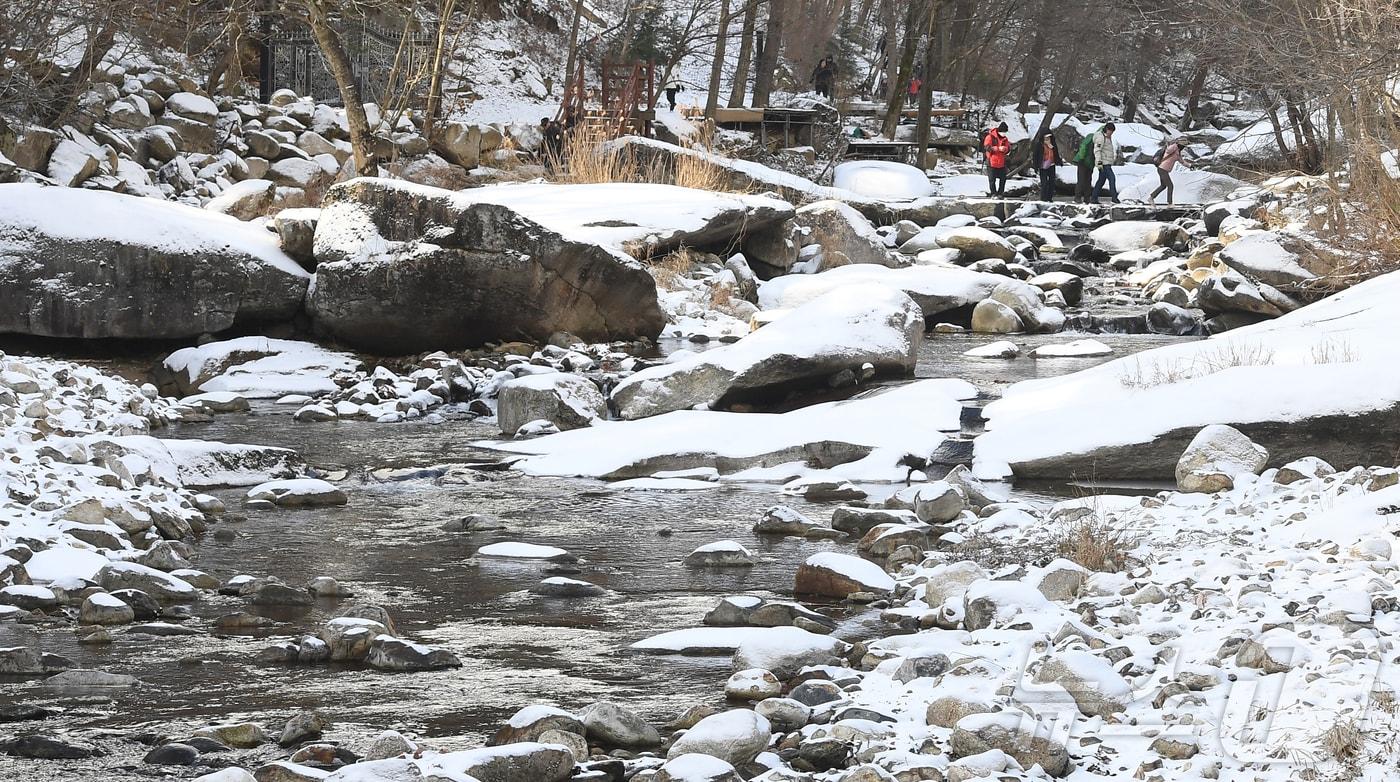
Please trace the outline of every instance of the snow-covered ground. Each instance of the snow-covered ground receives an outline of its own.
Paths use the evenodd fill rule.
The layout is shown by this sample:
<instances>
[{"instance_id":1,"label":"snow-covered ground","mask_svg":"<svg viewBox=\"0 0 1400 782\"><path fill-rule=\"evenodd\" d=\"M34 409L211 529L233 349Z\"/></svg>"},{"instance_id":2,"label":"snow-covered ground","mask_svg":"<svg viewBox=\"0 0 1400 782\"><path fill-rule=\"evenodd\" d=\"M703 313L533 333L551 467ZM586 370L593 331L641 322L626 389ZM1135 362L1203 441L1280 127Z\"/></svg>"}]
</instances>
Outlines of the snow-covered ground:
<instances>
[{"instance_id":1,"label":"snow-covered ground","mask_svg":"<svg viewBox=\"0 0 1400 782\"><path fill-rule=\"evenodd\" d=\"M976 441L977 472L984 477L1010 476L1016 464L1110 447L1149 443L1167 432L1215 423L1294 422L1330 415L1352 415L1388 410L1400 403L1400 383L1394 381L1400 346L1393 338L1396 314L1392 304L1400 285L1400 273L1389 273L1274 320L1233 330L1204 341L1184 343L1151 350L1067 376L1018 384L985 409L989 431Z\"/></svg>"}]
</instances>

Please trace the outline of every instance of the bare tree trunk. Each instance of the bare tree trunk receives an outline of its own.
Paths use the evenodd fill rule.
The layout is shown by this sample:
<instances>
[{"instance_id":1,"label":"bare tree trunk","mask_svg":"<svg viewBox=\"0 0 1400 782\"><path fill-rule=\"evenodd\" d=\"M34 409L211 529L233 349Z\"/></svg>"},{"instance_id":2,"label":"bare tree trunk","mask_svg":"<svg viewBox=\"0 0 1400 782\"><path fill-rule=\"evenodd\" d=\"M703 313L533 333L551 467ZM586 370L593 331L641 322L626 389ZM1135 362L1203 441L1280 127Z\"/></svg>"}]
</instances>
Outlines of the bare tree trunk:
<instances>
[{"instance_id":1,"label":"bare tree trunk","mask_svg":"<svg viewBox=\"0 0 1400 782\"><path fill-rule=\"evenodd\" d=\"M727 45L728 31L731 21L730 0L722 0L721 11L718 24L718 32L716 37L714 58L712 63L705 109L705 116L710 119L714 118L718 106L720 86Z\"/></svg>"},{"instance_id":2,"label":"bare tree trunk","mask_svg":"<svg viewBox=\"0 0 1400 782\"><path fill-rule=\"evenodd\" d=\"M942 8L943 0L933 0L927 12L928 16L923 64L924 79L920 89L916 135L917 151L917 163L920 168L926 169L930 167L929 148L931 128L932 92L938 65L938 47L936 41L938 36L937 19Z\"/></svg>"},{"instance_id":3,"label":"bare tree trunk","mask_svg":"<svg viewBox=\"0 0 1400 782\"><path fill-rule=\"evenodd\" d=\"M893 140L902 114L907 85L912 76L914 56L921 29L920 22L920 3L916 0L909 3L906 18L897 77L891 86L882 131L883 136Z\"/></svg>"},{"instance_id":4,"label":"bare tree trunk","mask_svg":"<svg viewBox=\"0 0 1400 782\"><path fill-rule=\"evenodd\" d=\"M784 21L788 0L769 0L769 12L766 29L765 44L757 63L753 101L755 107L768 105L781 53Z\"/></svg>"},{"instance_id":5,"label":"bare tree trunk","mask_svg":"<svg viewBox=\"0 0 1400 782\"><path fill-rule=\"evenodd\" d=\"M1055 86L1046 105L1042 120L1032 135L1032 145L1028 145L1028 149L1033 149L1033 143L1042 134L1050 131L1053 118L1060 110L1066 98L1076 82L1079 66L1083 52L1083 45L1079 39L1075 39L1067 62L1062 73L1058 75ZM1024 165L1025 161L1021 161L1016 166Z\"/></svg>"},{"instance_id":6,"label":"bare tree trunk","mask_svg":"<svg viewBox=\"0 0 1400 782\"><path fill-rule=\"evenodd\" d=\"M226 20L227 36L227 45L224 53L208 76L204 85L206 93L211 95L217 93L221 81L225 93L232 93L235 85L241 78L240 58L242 53L244 27L239 8L230 7Z\"/></svg>"},{"instance_id":7,"label":"bare tree trunk","mask_svg":"<svg viewBox=\"0 0 1400 782\"><path fill-rule=\"evenodd\" d=\"M1049 0L1040 0L1029 56L1025 66L1017 112L1026 113L1039 88L1043 61L1046 50L1045 30L1049 22Z\"/></svg>"},{"instance_id":8,"label":"bare tree trunk","mask_svg":"<svg viewBox=\"0 0 1400 782\"><path fill-rule=\"evenodd\" d=\"M458 0L441 0L439 12L434 57L423 123L423 134L429 141L433 140L436 127L436 121L441 113L443 100L442 86L447 65L448 35L447 30Z\"/></svg>"},{"instance_id":9,"label":"bare tree trunk","mask_svg":"<svg viewBox=\"0 0 1400 782\"><path fill-rule=\"evenodd\" d=\"M1268 112L1268 116L1279 153L1282 158L1289 157L1288 148L1286 144L1283 129L1278 117L1279 105L1271 105ZM1268 100L1266 92L1265 97L1266 101Z\"/></svg>"},{"instance_id":10,"label":"bare tree trunk","mask_svg":"<svg viewBox=\"0 0 1400 782\"><path fill-rule=\"evenodd\" d=\"M894 55L898 31L899 18L894 0L887 0L882 5L885 24L884 49L883 55L884 61L883 65L886 88L886 94L884 99L888 102L891 90L897 90L899 59Z\"/></svg>"},{"instance_id":11,"label":"bare tree trunk","mask_svg":"<svg viewBox=\"0 0 1400 782\"><path fill-rule=\"evenodd\" d=\"M1125 98L1125 108L1123 118L1125 122L1134 122L1137 113L1140 97L1144 88L1145 76L1148 63L1148 56L1149 46L1145 35L1138 35L1135 50L1134 73L1132 84Z\"/></svg>"},{"instance_id":12,"label":"bare tree trunk","mask_svg":"<svg viewBox=\"0 0 1400 782\"><path fill-rule=\"evenodd\" d=\"M346 113L357 174L361 176L376 176L378 172L378 162L374 147L375 143L355 78L351 61L337 32L332 26L323 0L304 0L308 13L307 19L313 35L331 73L337 84Z\"/></svg>"},{"instance_id":13,"label":"bare tree trunk","mask_svg":"<svg viewBox=\"0 0 1400 782\"><path fill-rule=\"evenodd\" d=\"M575 0L573 7L573 16L570 33L569 44L564 77L565 88L567 89L574 77L577 60L578 40L581 23L583 0Z\"/></svg>"},{"instance_id":14,"label":"bare tree trunk","mask_svg":"<svg viewBox=\"0 0 1400 782\"><path fill-rule=\"evenodd\" d=\"M115 31L109 21L104 23L88 41L78 65L59 83L49 103L49 109L43 114L43 124L47 127L55 128L61 125L69 116L75 107L78 96L91 83L93 74L103 58L115 43Z\"/></svg>"},{"instance_id":15,"label":"bare tree trunk","mask_svg":"<svg viewBox=\"0 0 1400 782\"><path fill-rule=\"evenodd\" d=\"M752 55L753 37L756 29L759 0L747 0L740 35L740 46L728 103L729 108L738 108L743 106L747 90L747 83Z\"/></svg>"},{"instance_id":16,"label":"bare tree trunk","mask_svg":"<svg viewBox=\"0 0 1400 782\"><path fill-rule=\"evenodd\" d=\"M1188 131L1192 129L1195 120L1194 116L1199 106L1200 99L1208 74L1208 67L1203 61L1195 69L1187 89L1188 97L1182 120L1182 129Z\"/></svg>"}]
</instances>

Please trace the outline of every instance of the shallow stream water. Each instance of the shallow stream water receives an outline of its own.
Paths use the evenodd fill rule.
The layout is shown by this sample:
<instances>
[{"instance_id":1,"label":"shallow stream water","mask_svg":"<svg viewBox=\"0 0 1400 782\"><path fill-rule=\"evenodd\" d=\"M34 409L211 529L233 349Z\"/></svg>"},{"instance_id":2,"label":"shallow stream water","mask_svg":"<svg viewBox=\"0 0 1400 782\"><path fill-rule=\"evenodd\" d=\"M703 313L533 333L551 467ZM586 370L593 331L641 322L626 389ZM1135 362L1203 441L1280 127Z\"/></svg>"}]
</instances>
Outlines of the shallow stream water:
<instances>
[{"instance_id":1,"label":"shallow stream water","mask_svg":"<svg viewBox=\"0 0 1400 782\"><path fill-rule=\"evenodd\" d=\"M314 634L341 603L325 599L310 609L260 608L234 597L204 596L193 608L198 636L151 639L115 634L110 648L79 646L70 630L0 623L0 646L28 643L71 658L81 666L137 675L143 687L110 695L54 693L35 680L0 684L0 702L32 703L62 711L43 728L148 729L178 737L201 724L249 719L273 726L301 708L320 708L335 725L328 738L356 746L379 729L395 728L452 749L479 745L519 707L541 701L572 709L600 699L617 700L660 726L696 703L720 703L729 658L650 657L627 653L627 644L656 633L696 625L721 596L738 593L787 597L798 564L818 549L852 550L852 543L756 538L750 529L764 507L783 501L824 523L834 507L781 496L776 486L724 486L697 492L616 491L594 481L532 478L509 472L450 471L447 478L384 479L385 470L460 465L494 457L470 444L498 435L489 424L458 419L441 424L293 423L290 409L260 402L250 414L219 415L213 422L175 426L161 435L291 447L319 468L349 471L342 484L351 500L344 508L245 512L241 506L242 489L219 490L231 514L217 526L237 533L231 541L207 536L198 543L195 566L222 579L241 573L276 576L295 586L315 576L333 576L356 593L352 600L389 607L402 635L453 650L465 662L461 670L393 675L353 666L271 666L254 663L254 655L273 641ZM916 376L966 378L990 397L1012 382L1084 369L1108 358L1003 361L965 358L962 351L990 341L986 336L937 336L925 342ZM550 565L473 559L477 547L504 539L560 546L581 558L574 575L609 589L605 597L569 600L537 597L528 591ZM752 568L699 570L683 567L681 558L699 545L726 538L738 540L763 558ZM0 779L118 779L116 771L99 777L50 764L39 774L32 762L0 759ZM259 633L212 635L212 619L239 610L271 617L279 624ZM848 639L867 637L880 627L875 612L818 606L842 621L838 634ZM492 513L507 522L505 532L444 533L442 523L472 513ZM1168 337L1098 336L1118 356L1167 343ZM143 747L132 744L130 758L84 762L88 769L138 764ZM1076 338L1062 334L1014 339L1025 347ZM1017 491L1018 497L1048 502L1048 495Z\"/></svg>"}]
</instances>

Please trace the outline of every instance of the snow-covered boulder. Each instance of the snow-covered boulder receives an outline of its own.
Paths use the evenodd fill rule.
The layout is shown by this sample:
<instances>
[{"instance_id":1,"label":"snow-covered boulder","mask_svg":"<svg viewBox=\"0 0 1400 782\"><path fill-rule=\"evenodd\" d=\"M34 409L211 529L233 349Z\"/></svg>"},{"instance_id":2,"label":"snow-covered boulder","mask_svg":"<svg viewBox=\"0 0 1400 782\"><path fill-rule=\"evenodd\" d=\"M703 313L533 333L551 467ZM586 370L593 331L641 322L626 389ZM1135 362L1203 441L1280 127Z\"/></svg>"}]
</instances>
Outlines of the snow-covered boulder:
<instances>
[{"instance_id":1,"label":"snow-covered boulder","mask_svg":"<svg viewBox=\"0 0 1400 782\"><path fill-rule=\"evenodd\" d=\"M675 759L688 754L695 753L717 758L737 767L742 767L750 762L767 747L771 737L771 727L767 719L751 711L743 709L736 709L707 716L697 723L673 743L667 754L668 759Z\"/></svg>"},{"instance_id":2,"label":"snow-covered boulder","mask_svg":"<svg viewBox=\"0 0 1400 782\"><path fill-rule=\"evenodd\" d=\"M584 735L586 728L578 715L553 706L534 704L519 709L493 737L489 743L493 745L504 745L525 742L536 742L545 732L556 731Z\"/></svg>"},{"instance_id":3,"label":"snow-covered boulder","mask_svg":"<svg viewBox=\"0 0 1400 782\"><path fill-rule=\"evenodd\" d=\"M1197 302L1202 310L1208 313L1244 313L1271 318L1281 315L1283 311L1275 304L1265 292L1267 286L1254 284L1241 274L1234 272L1229 272L1220 275L1207 277L1197 288Z\"/></svg>"},{"instance_id":4,"label":"snow-covered boulder","mask_svg":"<svg viewBox=\"0 0 1400 782\"><path fill-rule=\"evenodd\" d=\"M1400 273L1386 274L1272 320L1239 328L1206 340L1179 343L1139 353L1062 377L1018 383L984 410L989 428L975 443L975 470L979 477L1062 477L1093 474L1102 479L1173 480L1183 452L1205 425L1229 424L1266 449L1275 464L1315 455L1342 470L1355 465L1387 464L1395 459L1383 444L1400 438L1400 387L1389 381L1400 362L1400 342L1390 336L1400 324L1393 302L1400 293Z\"/></svg>"},{"instance_id":5,"label":"snow-covered boulder","mask_svg":"<svg viewBox=\"0 0 1400 782\"><path fill-rule=\"evenodd\" d=\"M348 353L330 350L308 342L250 336L208 343L175 351L162 362L158 380L163 385L169 383L176 394L183 396L199 392L235 392L247 398L274 398L289 394L319 395L334 392L338 388L332 377L338 373L355 371L361 363Z\"/></svg>"},{"instance_id":6,"label":"snow-covered boulder","mask_svg":"<svg viewBox=\"0 0 1400 782\"><path fill-rule=\"evenodd\" d=\"M860 284L876 284L902 291L915 301L926 318L948 311L972 306L989 297L998 286L1009 280L1003 276L944 266L917 266L895 269L866 264L841 267L811 275L786 275L763 283L759 290L759 305L765 309L789 309L800 306L830 291Z\"/></svg>"},{"instance_id":7,"label":"snow-covered boulder","mask_svg":"<svg viewBox=\"0 0 1400 782\"><path fill-rule=\"evenodd\" d=\"M969 715L957 721L950 739L950 753L953 758L964 758L997 749L1013 758L1025 769L1037 764L1052 777L1065 777L1073 768L1070 756L1064 746L1037 718L1019 711L1008 710L995 713Z\"/></svg>"},{"instance_id":8,"label":"snow-covered boulder","mask_svg":"<svg viewBox=\"0 0 1400 782\"><path fill-rule=\"evenodd\" d=\"M1074 700L1081 713L1086 716L1107 718L1126 709L1132 698L1132 687L1112 666L1107 659L1086 651L1066 651L1057 654L1043 663L1036 676L1037 682L1058 684L1066 690Z\"/></svg>"},{"instance_id":9,"label":"snow-covered boulder","mask_svg":"<svg viewBox=\"0 0 1400 782\"><path fill-rule=\"evenodd\" d=\"M1065 315L1059 310L1045 305L1038 289L1017 280L1004 280L992 292L990 300L1001 303L1014 312L1024 326L1026 331L1041 333L1052 333L1060 330L1065 322Z\"/></svg>"},{"instance_id":10,"label":"snow-covered boulder","mask_svg":"<svg viewBox=\"0 0 1400 782\"><path fill-rule=\"evenodd\" d=\"M750 567L757 562L756 557L741 544L733 540L721 540L698 547L684 558L684 565L695 567Z\"/></svg>"},{"instance_id":11,"label":"snow-covered boulder","mask_svg":"<svg viewBox=\"0 0 1400 782\"><path fill-rule=\"evenodd\" d=\"M971 261L993 258L1005 261L1012 261L1017 255L1015 247L1006 239L987 229L976 225L970 225L952 229L940 235L937 241L941 247L958 249Z\"/></svg>"},{"instance_id":12,"label":"snow-covered boulder","mask_svg":"<svg viewBox=\"0 0 1400 782\"><path fill-rule=\"evenodd\" d=\"M498 393L497 419L502 433L513 436L524 424L539 420L546 420L552 423L561 431L587 426L606 413L606 401L595 383L584 377L570 373L550 373L519 377L502 385Z\"/></svg>"},{"instance_id":13,"label":"snow-covered boulder","mask_svg":"<svg viewBox=\"0 0 1400 782\"><path fill-rule=\"evenodd\" d=\"M1229 243L1217 255L1218 259L1233 269L1250 278L1271 286L1282 287L1295 286L1315 279L1315 275L1302 266L1297 248L1300 242L1275 232L1264 232L1249 235Z\"/></svg>"},{"instance_id":14,"label":"snow-covered boulder","mask_svg":"<svg viewBox=\"0 0 1400 782\"><path fill-rule=\"evenodd\" d=\"M970 327L974 333L989 334L1010 334L1026 331L1025 325L1015 311L1004 303L991 299L987 299L977 303L973 310Z\"/></svg>"},{"instance_id":15,"label":"snow-covered boulder","mask_svg":"<svg viewBox=\"0 0 1400 782\"><path fill-rule=\"evenodd\" d=\"M657 336L664 324L651 275L631 257L599 245L568 238L506 206L483 203L456 192L384 179L358 179L335 186L328 192L315 235L317 282L307 302L317 329L364 349L396 354L477 344L506 337L545 340L553 333L564 330L591 341ZM439 226L426 234L423 226Z\"/></svg>"},{"instance_id":16,"label":"snow-covered boulder","mask_svg":"<svg viewBox=\"0 0 1400 782\"><path fill-rule=\"evenodd\" d=\"M833 173L833 186L875 199L896 201L917 199L933 195L935 189L928 176L915 166L889 161L849 161L836 166Z\"/></svg>"},{"instance_id":17,"label":"snow-covered boulder","mask_svg":"<svg viewBox=\"0 0 1400 782\"><path fill-rule=\"evenodd\" d=\"M635 713L611 702L603 701L585 706L578 714L589 740L606 747L637 748L655 747L661 743L661 737L656 729Z\"/></svg>"},{"instance_id":18,"label":"snow-covered boulder","mask_svg":"<svg viewBox=\"0 0 1400 782\"><path fill-rule=\"evenodd\" d=\"M823 267L840 266L829 260L838 254L851 264L874 264L893 267L899 265L870 221L849 205L835 200L823 200L798 208L795 220L798 227L805 230L807 242L819 245L827 259Z\"/></svg>"},{"instance_id":19,"label":"snow-covered boulder","mask_svg":"<svg viewBox=\"0 0 1400 782\"><path fill-rule=\"evenodd\" d=\"M659 768L653 778L653 782L741 782L742 778L737 772L732 764L710 755L695 753L688 753L669 760Z\"/></svg>"},{"instance_id":20,"label":"snow-covered boulder","mask_svg":"<svg viewBox=\"0 0 1400 782\"><path fill-rule=\"evenodd\" d=\"M724 690L727 699L738 701L758 701L781 695L782 683L772 672L759 668L737 670L726 682Z\"/></svg>"},{"instance_id":21,"label":"snow-covered boulder","mask_svg":"<svg viewBox=\"0 0 1400 782\"><path fill-rule=\"evenodd\" d=\"M310 277L279 249L275 237L258 227L198 208L151 199L97 191L22 184L0 184L0 332L75 338L190 338L240 325L288 321L299 311Z\"/></svg>"},{"instance_id":22,"label":"snow-covered boulder","mask_svg":"<svg viewBox=\"0 0 1400 782\"><path fill-rule=\"evenodd\" d=\"M1232 488L1237 477L1244 474L1256 475L1262 472L1268 462L1268 451L1252 441L1240 431L1230 426L1218 424L1204 427L1188 445L1176 467L1176 483L1181 492L1217 492Z\"/></svg>"},{"instance_id":23,"label":"snow-covered boulder","mask_svg":"<svg viewBox=\"0 0 1400 782\"><path fill-rule=\"evenodd\" d=\"M1171 245L1184 238L1184 232L1174 224L1152 221L1116 221L1099 227L1090 232L1088 238L1097 247L1110 253L1117 253Z\"/></svg>"},{"instance_id":24,"label":"snow-covered boulder","mask_svg":"<svg viewBox=\"0 0 1400 782\"><path fill-rule=\"evenodd\" d=\"M490 544L480 547L477 551L477 556L491 558L517 560L537 560L560 561L573 558L565 549L546 545L520 542L500 542Z\"/></svg>"},{"instance_id":25,"label":"snow-covered boulder","mask_svg":"<svg viewBox=\"0 0 1400 782\"><path fill-rule=\"evenodd\" d=\"M827 635L812 633L796 627L778 627L744 640L736 648L733 661L734 670L763 669L782 679L792 678L804 667L810 665L824 665L833 658L842 657L851 647L845 642Z\"/></svg>"},{"instance_id":26,"label":"snow-covered boulder","mask_svg":"<svg viewBox=\"0 0 1400 782\"><path fill-rule=\"evenodd\" d=\"M408 778L421 778L427 780L478 780L482 782L562 782L570 777L575 763L574 757L564 746L527 742L520 742L463 751L427 755L417 763L418 774Z\"/></svg>"},{"instance_id":27,"label":"snow-covered boulder","mask_svg":"<svg viewBox=\"0 0 1400 782\"><path fill-rule=\"evenodd\" d=\"M923 317L909 296L882 286L860 285L833 291L793 311L738 342L639 372L620 382L611 394L621 418L637 419L700 406L723 407L739 402L762 401L800 389L835 387L834 376L845 371L859 379L864 365L869 364L876 374L907 374L912 372L923 333Z\"/></svg>"},{"instance_id":28,"label":"snow-covered boulder","mask_svg":"<svg viewBox=\"0 0 1400 782\"><path fill-rule=\"evenodd\" d=\"M794 593L840 598L859 592L885 594L894 591L895 582L881 567L873 562L853 556L831 552L822 552L811 556L799 567L795 577Z\"/></svg>"},{"instance_id":29,"label":"snow-covered boulder","mask_svg":"<svg viewBox=\"0 0 1400 782\"><path fill-rule=\"evenodd\" d=\"M275 203L278 185L270 180L253 178L234 183L204 205L205 210L228 215L243 221L248 221L267 214Z\"/></svg>"},{"instance_id":30,"label":"snow-covered boulder","mask_svg":"<svg viewBox=\"0 0 1400 782\"><path fill-rule=\"evenodd\" d=\"M258 485L247 492L247 499L253 501L266 501L282 507L311 507L346 504L347 500L345 493L327 481L310 478L301 478L272 481Z\"/></svg>"},{"instance_id":31,"label":"snow-covered boulder","mask_svg":"<svg viewBox=\"0 0 1400 782\"><path fill-rule=\"evenodd\" d=\"M745 236L785 222L795 216L791 204L768 196L725 193L661 184L615 183L568 185L533 183L474 188L460 193L461 199L504 206L537 223L572 240L591 243L618 250L640 248L650 255L681 247L720 248L736 246Z\"/></svg>"}]
</instances>

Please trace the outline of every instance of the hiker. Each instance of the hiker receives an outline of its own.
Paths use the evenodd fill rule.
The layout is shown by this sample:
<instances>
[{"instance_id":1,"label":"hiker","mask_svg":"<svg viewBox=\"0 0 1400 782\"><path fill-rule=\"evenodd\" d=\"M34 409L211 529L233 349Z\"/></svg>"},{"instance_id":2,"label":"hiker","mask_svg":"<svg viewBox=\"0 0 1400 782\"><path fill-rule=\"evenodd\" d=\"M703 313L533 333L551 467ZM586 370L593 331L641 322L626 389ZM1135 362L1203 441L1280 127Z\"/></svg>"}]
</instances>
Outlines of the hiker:
<instances>
[{"instance_id":1,"label":"hiker","mask_svg":"<svg viewBox=\"0 0 1400 782\"><path fill-rule=\"evenodd\" d=\"M1184 138L1169 140L1166 146L1157 153L1154 162L1159 179L1159 186L1149 195L1149 202L1154 203L1157 196L1165 190L1167 197L1167 204L1173 204L1174 184L1171 174L1182 155L1182 148L1185 142Z\"/></svg>"},{"instance_id":2,"label":"hiker","mask_svg":"<svg viewBox=\"0 0 1400 782\"><path fill-rule=\"evenodd\" d=\"M1117 127L1112 122L1105 124L1095 137L1093 152L1094 162L1099 168L1099 174L1091 193L1091 203L1099 204L1102 187L1105 182L1109 183L1111 200L1114 204L1119 202L1118 193L1116 186L1116 178L1113 167L1119 157L1119 150L1112 138Z\"/></svg>"},{"instance_id":3,"label":"hiker","mask_svg":"<svg viewBox=\"0 0 1400 782\"><path fill-rule=\"evenodd\" d=\"M558 122L547 117L541 120L540 126L543 139L542 150L545 167L552 172L557 166L561 158L563 143L563 126Z\"/></svg>"},{"instance_id":4,"label":"hiker","mask_svg":"<svg viewBox=\"0 0 1400 782\"><path fill-rule=\"evenodd\" d=\"M1032 163L1039 176L1040 182L1040 201L1054 202L1056 178L1056 167L1060 162L1060 157L1054 135L1048 131L1044 131L1037 137L1032 150Z\"/></svg>"},{"instance_id":5,"label":"hiker","mask_svg":"<svg viewBox=\"0 0 1400 782\"><path fill-rule=\"evenodd\" d=\"M916 74L911 79L909 84L908 93L911 106L917 101L922 87L922 78Z\"/></svg>"},{"instance_id":6,"label":"hiker","mask_svg":"<svg viewBox=\"0 0 1400 782\"><path fill-rule=\"evenodd\" d=\"M665 84L663 89L671 111L674 112L677 106L677 93L683 89L682 85L675 79L672 79Z\"/></svg>"},{"instance_id":7,"label":"hiker","mask_svg":"<svg viewBox=\"0 0 1400 782\"><path fill-rule=\"evenodd\" d=\"M1097 132L1086 135L1079 145L1074 160L1077 170L1077 175L1075 191L1075 202L1080 203L1088 203L1090 199L1094 164L1094 146Z\"/></svg>"},{"instance_id":8,"label":"hiker","mask_svg":"<svg viewBox=\"0 0 1400 782\"><path fill-rule=\"evenodd\" d=\"M818 63L815 69L811 80L814 84L817 93L829 99L832 97L836 68L834 61L829 57L823 57Z\"/></svg>"},{"instance_id":9,"label":"hiker","mask_svg":"<svg viewBox=\"0 0 1400 782\"><path fill-rule=\"evenodd\" d=\"M988 196L1004 196L1007 178L1007 156L1012 146L1005 135L1009 128L1006 122L1002 122L997 126L988 131L983 140L983 149L987 158L989 191Z\"/></svg>"}]
</instances>

